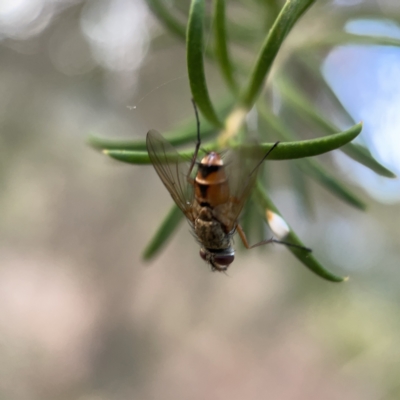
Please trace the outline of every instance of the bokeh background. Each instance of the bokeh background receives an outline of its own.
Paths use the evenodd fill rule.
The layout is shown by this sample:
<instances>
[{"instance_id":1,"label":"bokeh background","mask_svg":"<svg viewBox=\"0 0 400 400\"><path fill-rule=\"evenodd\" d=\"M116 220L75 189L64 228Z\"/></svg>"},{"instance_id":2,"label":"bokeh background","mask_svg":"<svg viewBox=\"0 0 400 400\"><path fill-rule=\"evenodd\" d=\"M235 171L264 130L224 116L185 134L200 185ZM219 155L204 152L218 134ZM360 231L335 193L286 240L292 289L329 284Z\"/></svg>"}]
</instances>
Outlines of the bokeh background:
<instances>
[{"instance_id":1,"label":"bokeh background","mask_svg":"<svg viewBox=\"0 0 400 400\"><path fill-rule=\"evenodd\" d=\"M184 223L155 261L146 265L140 255L173 202L151 167L126 165L112 161L85 144L89 134L112 137L143 138L149 129L170 130L185 118L192 117L184 45L166 34L143 0L2 0L0 6L0 397L9 400L77 399L81 400L170 399L398 399L400 395L400 290L399 240L400 228L400 181L379 177L336 151L332 159L336 173L368 202L366 213L350 208L310 181L314 213L309 215L298 208L287 174L290 162L270 162L274 184L271 195L290 224L321 261L335 273L350 276L348 283L332 284L311 274L284 248L276 246L240 254L227 275L212 273L198 256L198 247ZM355 120L364 120L363 140L377 159L396 173L400 174L400 51L394 47L344 45L329 49L320 63L324 76ZM332 14L342 17L344 31L400 38L400 7L396 1L323 1L311 17L306 16L285 44L287 51L304 34L325 32ZM215 67L208 65L207 75L213 95L226 89ZM280 68L290 67L290 57L282 57Z\"/></svg>"}]
</instances>

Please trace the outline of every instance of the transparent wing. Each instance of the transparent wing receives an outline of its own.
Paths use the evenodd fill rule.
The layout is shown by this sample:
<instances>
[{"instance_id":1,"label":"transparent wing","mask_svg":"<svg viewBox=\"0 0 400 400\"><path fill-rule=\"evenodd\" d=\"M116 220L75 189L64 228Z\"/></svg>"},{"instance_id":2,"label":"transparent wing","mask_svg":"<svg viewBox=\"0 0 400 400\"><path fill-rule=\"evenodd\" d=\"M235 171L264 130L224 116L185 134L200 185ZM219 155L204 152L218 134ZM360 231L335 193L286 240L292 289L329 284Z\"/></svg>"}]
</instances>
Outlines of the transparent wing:
<instances>
[{"instance_id":1,"label":"transparent wing","mask_svg":"<svg viewBox=\"0 0 400 400\"><path fill-rule=\"evenodd\" d=\"M168 141L164 139L160 133L154 130L150 130L147 134L146 143L147 148L150 159L157 173L175 202L188 218L190 218L190 210L193 200L193 186L188 182L187 177L189 167L189 163L182 157L178 153L172 145Z\"/></svg>"},{"instance_id":2,"label":"transparent wing","mask_svg":"<svg viewBox=\"0 0 400 400\"><path fill-rule=\"evenodd\" d=\"M229 222L228 229L231 230L235 227L236 222L252 190L256 180L259 167L261 166L266 154L261 148L254 144L254 146L232 150L227 156L224 162L229 185L230 197L228 209L229 215Z\"/></svg>"}]
</instances>

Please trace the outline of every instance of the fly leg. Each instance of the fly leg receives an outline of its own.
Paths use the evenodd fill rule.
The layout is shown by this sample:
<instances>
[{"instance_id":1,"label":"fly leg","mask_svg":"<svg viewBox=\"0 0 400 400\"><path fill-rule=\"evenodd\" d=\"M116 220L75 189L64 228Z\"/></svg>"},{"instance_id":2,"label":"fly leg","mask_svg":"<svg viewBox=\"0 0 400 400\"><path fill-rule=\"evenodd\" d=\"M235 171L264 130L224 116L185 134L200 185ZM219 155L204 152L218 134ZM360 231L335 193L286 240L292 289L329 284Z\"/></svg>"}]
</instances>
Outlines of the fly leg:
<instances>
[{"instance_id":1,"label":"fly leg","mask_svg":"<svg viewBox=\"0 0 400 400\"><path fill-rule=\"evenodd\" d=\"M250 246L248 242L245 234L241 226L237 224L237 231L246 249L251 249L265 244L272 243L276 243L285 245L291 247L297 248L308 252L312 252L312 250L308 248L298 245L278 240L273 238L264 240L260 242Z\"/></svg>"},{"instance_id":2,"label":"fly leg","mask_svg":"<svg viewBox=\"0 0 400 400\"><path fill-rule=\"evenodd\" d=\"M193 98L191 99L195 113L197 129L197 140L194 153L191 162L188 172L187 177L188 182L192 184L194 183L192 178L191 180L190 176L191 174L197 159L197 158L201 143L200 130L200 122L197 107L195 102Z\"/></svg>"},{"instance_id":3,"label":"fly leg","mask_svg":"<svg viewBox=\"0 0 400 400\"><path fill-rule=\"evenodd\" d=\"M259 167L265 160L272 151L277 147L280 142L278 140L277 143L276 141L270 149L269 149L261 160L250 173L249 176L250 177L253 173L257 171Z\"/></svg>"}]
</instances>

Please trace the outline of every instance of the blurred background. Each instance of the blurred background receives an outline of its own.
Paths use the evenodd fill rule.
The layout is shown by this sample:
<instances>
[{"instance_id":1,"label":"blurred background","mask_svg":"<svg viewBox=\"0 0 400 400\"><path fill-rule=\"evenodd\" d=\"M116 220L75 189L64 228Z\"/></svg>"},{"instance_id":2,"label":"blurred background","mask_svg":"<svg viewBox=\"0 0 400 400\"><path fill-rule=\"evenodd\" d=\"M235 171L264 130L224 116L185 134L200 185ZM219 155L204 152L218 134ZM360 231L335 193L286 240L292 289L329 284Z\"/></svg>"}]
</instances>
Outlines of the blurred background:
<instances>
[{"instance_id":1,"label":"blurred background","mask_svg":"<svg viewBox=\"0 0 400 400\"><path fill-rule=\"evenodd\" d=\"M332 168L369 206L365 213L349 207L309 181L314 213L305 213L297 205L287 173L291 162L271 162L272 198L303 241L334 274L351 276L349 281L341 284L327 283L310 272L284 248L275 246L240 254L227 275L212 273L198 255L198 248L185 223L153 263L143 263L141 254L173 202L151 167L126 165L109 159L85 144L89 133L106 137L143 138L148 130L171 131L181 120L193 117L183 43L170 36L152 14L145 0L2 0L0 10L0 397L8 400L59 399L99 400L148 399L399 399L400 267L400 181L381 177L336 151L331 158ZM396 47L344 45L315 50L321 60L320 68L327 82L356 121L364 121L362 139L375 157L395 173L400 175L400 51ZM346 32L400 38L400 7L396 1L335 1L321 1L293 29L276 64L282 70L291 69L290 55L297 42L322 34ZM213 96L226 90L215 65L207 65L207 77ZM243 0L231 3L250 24L259 1ZM168 7L176 7L184 18L189 2L167 1ZM310 87L310 95L318 93L318 88Z\"/></svg>"}]
</instances>

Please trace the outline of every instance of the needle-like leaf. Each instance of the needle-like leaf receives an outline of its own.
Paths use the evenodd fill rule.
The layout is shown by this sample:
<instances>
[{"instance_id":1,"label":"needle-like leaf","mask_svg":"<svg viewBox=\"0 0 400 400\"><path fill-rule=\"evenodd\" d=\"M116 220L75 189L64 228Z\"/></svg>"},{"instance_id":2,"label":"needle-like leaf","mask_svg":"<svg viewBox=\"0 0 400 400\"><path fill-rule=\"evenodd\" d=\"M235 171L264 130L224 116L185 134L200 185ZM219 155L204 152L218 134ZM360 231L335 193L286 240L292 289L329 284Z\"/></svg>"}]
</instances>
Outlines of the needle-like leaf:
<instances>
[{"instance_id":1,"label":"needle-like leaf","mask_svg":"<svg viewBox=\"0 0 400 400\"><path fill-rule=\"evenodd\" d=\"M321 37L305 42L303 46L299 47L299 51L309 50L323 47L328 46L349 45L366 46L387 46L400 47L400 39L391 37L380 36L360 35L350 33L346 32L340 33L335 33L335 35Z\"/></svg>"},{"instance_id":2,"label":"needle-like leaf","mask_svg":"<svg viewBox=\"0 0 400 400\"><path fill-rule=\"evenodd\" d=\"M214 14L215 20L214 24L215 28L215 36L216 40L215 51L216 58L218 62L223 76L229 87L233 93L236 93L238 89L233 74L233 69L230 58L228 49L226 33L225 8L225 0L215 0L214 5Z\"/></svg>"},{"instance_id":3,"label":"needle-like leaf","mask_svg":"<svg viewBox=\"0 0 400 400\"><path fill-rule=\"evenodd\" d=\"M322 167L312 159L305 159L296 161L297 165L301 171L313 178L327 189L333 194L350 205L357 208L361 210L366 210L366 204L361 200L334 177L329 171Z\"/></svg>"},{"instance_id":4,"label":"needle-like leaf","mask_svg":"<svg viewBox=\"0 0 400 400\"><path fill-rule=\"evenodd\" d=\"M334 282L342 282L347 278L338 276L330 272L326 269L317 261L313 255L306 251L295 247L287 246L288 250L308 268L317 275L327 280ZM280 216L280 213L272 201L266 193L260 182L258 181L255 188L253 196L262 210L269 210ZM289 227L290 230L288 234L284 239L284 241L300 246L305 247L303 243L298 238L291 228Z\"/></svg>"},{"instance_id":5,"label":"needle-like leaf","mask_svg":"<svg viewBox=\"0 0 400 400\"><path fill-rule=\"evenodd\" d=\"M144 139L129 140L125 139L104 138L94 135L90 135L87 140L88 144L97 149L102 150L106 149L111 150L146 150L146 140ZM163 133L163 136L174 146L179 146L196 141L197 135L197 131L195 118L194 115L172 131ZM201 136L202 140L206 140L212 137L217 131L214 125L205 120L201 124ZM217 105L217 111L224 116L231 107L233 103L232 98L227 99L222 99Z\"/></svg>"},{"instance_id":6,"label":"needle-like leaf","mask_svg":"<svg viewBox=\"0 0 400 400\"><path fill-rule=\"evenodd\" d=\"M265 79L278 52L285 38L294 25L315 0L287 0L266 38L258 55L257 60L252 70L247 84L240 97L240 105L248 110L252 108L264 85Z\"/></svg>"},{"instance_id":7,"label":"needle-like leaf","mask_svg":"<svg viewBox=\"0 0 400 400\"><path fill-rule=\"evenodd\" d=\"M315 139L292 142L281 142L268 157L268 160L282 160L295 159L320 155L338 148L351 141L361 132L362 124L357 124L348 130L343 132L334 134L329 136ZM104 149L103 153L117 160L132 164L149 164L150 160L147 152L143 151L115 150ZM205 151L218 151L217 143L212 143L203 146ZM181 151L180 155L188 159L193 155L193 150ZM265 143L260 145L266 153L273 145L273 143ZM241 144L232 144L231 148L239 147Z\"/></svg>"},{"instance_id":8,"label":"needle-like leaf","mask_svg":"<svg viewBox=\"0 0 400 400\"><path fill-rule=\"evenodd\" d=\"M297 89L293 83L284 82L283 79L279 81L279 87L285 98L300 112L302 117L317 125L322 131L329 135L338 130L336 126L325 118L319 113L315 109L308 99ZM380 175L390 178L397 177L393 173L373 158L367 149L359 145L351 143L340 149L349 156Z\"/></svg>"},{"instance_id":9,"label":"needle-like leaf","mask_svg":"<svg viewBox=\"0 0 400 400\"><path fill-rule=\"evenodd\" d=\"M180 222L183 220L183 214L179 208L174 204L167 215L148 245L145 249L143 253L143 257L145 260L149 260L155 256L158 253L178 227Z\"/></svg>"},{"instance_id":10,"label":"needle-like leaf","mask_svg":"<svg viewBox=\"0 0 400 400\"><path fill-rule=\"evenodd\" d=\"M328 170L315 160L309 159L296 160L296 164L299 169L317 181L333 194L342 200L355 207L364 210L366 207L364 202L363 202L337 179ZM283 121L277 116L272 113L263 102L259 101L258 104L258 108L261 118L281 137L285 140L295 140L296 136L288 129Z\"/></svg>"},{"instance_id":11,"label":"needle-like leaf","mask_svg":"<svg viewBox=\"0 0 400 400\"><path fill-rule=\"evenodd\" d=\"M185 25L180 21L171 13L170 13L168 9L162 0L146 0L150 7L153 12L169 31L175 35L184 39L186 31Z\"/></svg>"},{"instance_id":12,"label":"needle-like leaf","mask_svg":"<svg viewBox=\"0 0 400 400\"><path fill-rule=\"evenodd\" d=\"M192 95L198 107L206 119L217 127L222 128L223 124L218 117L212 104L209 94L205 76L203 54L203 31L204 9L204 0L192 0L187 30L187 66L189 79Z\"/></svg>"}]
</instances>

